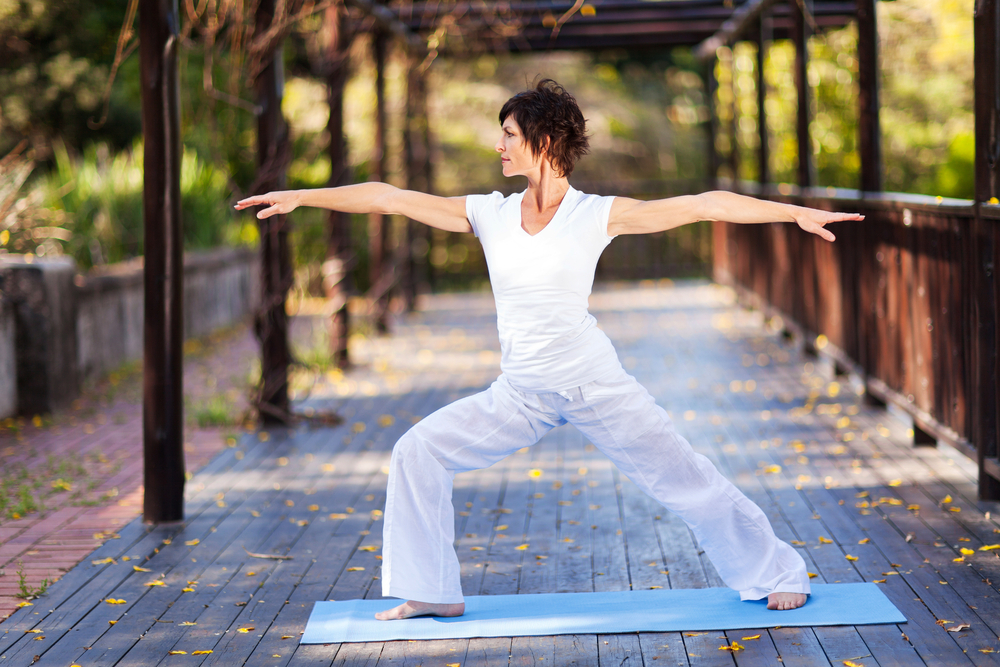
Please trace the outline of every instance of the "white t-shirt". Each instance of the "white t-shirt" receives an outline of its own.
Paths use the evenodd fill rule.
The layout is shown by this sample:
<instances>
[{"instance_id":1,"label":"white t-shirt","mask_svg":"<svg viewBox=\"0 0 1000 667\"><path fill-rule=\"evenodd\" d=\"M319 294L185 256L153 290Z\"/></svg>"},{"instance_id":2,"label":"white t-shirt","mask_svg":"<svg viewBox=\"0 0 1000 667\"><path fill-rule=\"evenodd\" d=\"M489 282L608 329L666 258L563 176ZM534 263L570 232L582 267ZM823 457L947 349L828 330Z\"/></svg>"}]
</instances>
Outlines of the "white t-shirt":
<instances>
[{"instance_id":1,"label":"white t-shirt","mask_svg":"<svg viewBox=\"0 0 1000 667\"><path fill-rule=\"evenodd\" d=\"M612 238L606 233L613 198L584 194L570 187L551 221L533 237L521 227L521 204L524 192L504 198L498 191L488 195L469 195L466 200L467 216L484 249L497 308L502 371L515 388L527 392L559 392L591 382L620 369L620 363L609 339L597 326L595 318L588 312L588 299L592 289L597 261Z\"/></svg>"}]
</instances>

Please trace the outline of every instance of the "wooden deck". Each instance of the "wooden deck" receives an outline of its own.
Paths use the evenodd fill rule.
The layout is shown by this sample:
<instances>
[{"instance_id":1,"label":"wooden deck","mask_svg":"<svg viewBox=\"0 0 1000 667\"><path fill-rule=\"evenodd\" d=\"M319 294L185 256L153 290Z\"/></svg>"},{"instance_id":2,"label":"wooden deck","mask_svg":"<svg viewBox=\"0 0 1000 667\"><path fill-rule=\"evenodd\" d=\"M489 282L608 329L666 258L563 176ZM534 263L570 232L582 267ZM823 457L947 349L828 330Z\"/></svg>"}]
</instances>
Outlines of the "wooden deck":
<instances>
[{"instance_id":1,"label":"wooden deck","mask_svg":"<svg viewBox=\"0 0 1000 667\"><path fill-rule=\"evenodd\" d=\"M62 578L47 594L0 625L0 667L7 665L434 665L844 665L933 665L1000 664L1000 550L978 550L1000 541L999 505L975 501L975 465L950 448L912 448L905 418L863 404L849 378L833 378L831 364L802 356L797 346L764 323L760 314L735 307L730 291L705 283L627 285L602 288L592 299L594 313L615 342L624 364L668 408L682 433L766 511L780 537L796 544L819 582L876 581L910 621L906 624L855 627L765 628L729 632L598 635L299 646L297 640L315 600L377 597L386 467L393 443L413 421L456 398L482 389L498 371L495 323L489 294L431 297L420 312L397 323L392 338L355 342L363 365L343 378L327 377L304 402L305 407L335 407L346 419L336 428L249 434L190 480L185 525L150 528L134 521ZM467 595L718 586L722 584L684 524L654 504L569 426L491 468L456 477L457 541ZM718 648L733 639L747 647L734 655ZM289 560L257 559L246 552L291 556Z\"/></svg>"}]
</instances>

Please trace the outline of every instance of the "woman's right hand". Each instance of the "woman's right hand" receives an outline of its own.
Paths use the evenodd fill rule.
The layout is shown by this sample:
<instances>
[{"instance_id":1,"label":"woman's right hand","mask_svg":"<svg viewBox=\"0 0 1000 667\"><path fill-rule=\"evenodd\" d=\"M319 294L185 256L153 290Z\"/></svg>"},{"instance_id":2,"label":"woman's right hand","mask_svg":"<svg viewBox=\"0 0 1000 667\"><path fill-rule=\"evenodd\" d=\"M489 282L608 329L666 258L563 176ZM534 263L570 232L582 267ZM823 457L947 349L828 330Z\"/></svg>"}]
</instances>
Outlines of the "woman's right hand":
<instances>
[{"instance_id":1,"label":"woman's right hand","mask_svg":"<svg viewBox=\"0 0 1000 667\"><path fill-rule=\"evenodd\" d=\"M252 196L239 201L233 206L237 211L254 206L265 205L269 207L257 212L256 217L260 219L265 219L274 215L288 214L300 205L300 193L296 191L278 191L260 195Z\"/></svg>"}]
</instances>

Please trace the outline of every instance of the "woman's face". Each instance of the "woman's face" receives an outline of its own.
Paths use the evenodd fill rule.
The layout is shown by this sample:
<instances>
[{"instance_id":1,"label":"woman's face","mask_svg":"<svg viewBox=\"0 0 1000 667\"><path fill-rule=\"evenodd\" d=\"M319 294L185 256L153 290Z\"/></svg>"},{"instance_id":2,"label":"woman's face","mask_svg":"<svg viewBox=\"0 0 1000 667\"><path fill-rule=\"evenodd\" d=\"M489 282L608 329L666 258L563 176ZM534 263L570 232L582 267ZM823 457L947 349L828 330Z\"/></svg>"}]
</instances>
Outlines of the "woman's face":
<instances>
[{"instance_id":1,"label":"woman's face","mask_svg":"<svg viewBox=\"0 0 1000 667\"><path fill-rule=\"evenodd\" d=\"M504 177L508 177L525 174L529 171L539 166L543 156L534 157L524 139L520 128L512 116L508 116L503 123L501 137L495 146L495 150L500 154Z\"/></svg>"}]
</instances>

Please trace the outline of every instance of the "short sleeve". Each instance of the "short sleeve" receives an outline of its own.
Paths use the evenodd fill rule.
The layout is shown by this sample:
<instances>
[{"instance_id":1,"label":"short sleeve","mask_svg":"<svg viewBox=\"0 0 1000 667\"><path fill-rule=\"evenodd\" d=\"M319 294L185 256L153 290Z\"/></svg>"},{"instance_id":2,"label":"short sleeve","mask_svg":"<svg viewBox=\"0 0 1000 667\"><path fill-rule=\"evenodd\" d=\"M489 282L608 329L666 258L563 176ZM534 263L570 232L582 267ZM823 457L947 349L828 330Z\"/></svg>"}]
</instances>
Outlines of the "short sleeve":
<instances>
[{"instance_id":1,"label":"short sleeve","mask_svg":"<svg viewBox=\"0 0 1000 667\"><path fill-rule=\"evenodd\" d=\"M609 242L616 237L608 234L608 230L611 210L615 197L613 196L604 196L599 198L597 209L597 216L602 236Z\"/></svg>"},{"instance_id":2,"label":"short sleeve","mask_svg":"<svg viewBox=\"0 0 1000 667\"><path fill-rule=\"evenodd\" d=\"M498 192L494 192L489 195L466 195L466 210L467 218L471 225L474 233L476 237L481 237L481 225L486 221L488 208L497 205L493 202L498 198L502 199L502 195Z\"/></svg>"}]
</instances>

